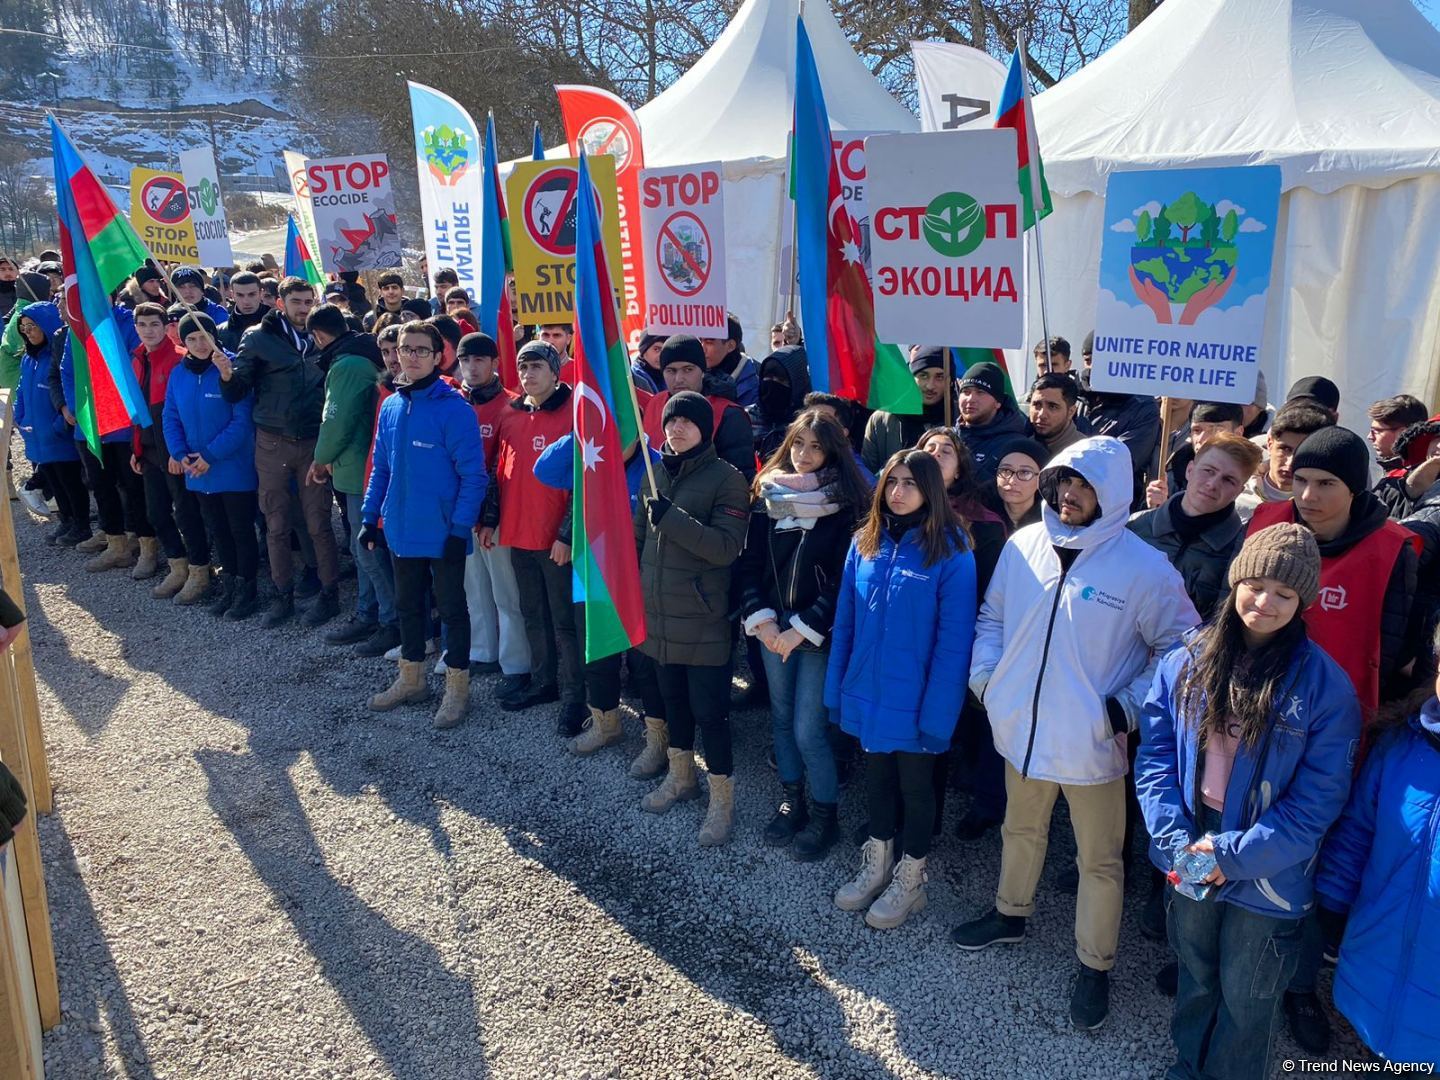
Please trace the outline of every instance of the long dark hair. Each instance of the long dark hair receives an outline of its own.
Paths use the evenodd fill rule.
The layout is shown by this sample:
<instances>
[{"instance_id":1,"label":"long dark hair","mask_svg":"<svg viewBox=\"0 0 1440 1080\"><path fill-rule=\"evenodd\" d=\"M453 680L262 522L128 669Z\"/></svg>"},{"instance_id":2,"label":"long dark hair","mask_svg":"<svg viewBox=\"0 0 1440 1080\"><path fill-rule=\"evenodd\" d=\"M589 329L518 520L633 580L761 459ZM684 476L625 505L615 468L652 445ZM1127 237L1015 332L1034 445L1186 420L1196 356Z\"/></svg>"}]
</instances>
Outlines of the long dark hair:
<instances>
[{"instance_id":1,"label":"long dark hair","mask_svg":"<svg viewBox=\"0 0 1440 1080\"><path fill-rule=\"evenodd\" d=\"M808 432L814 435L826 458L825 468L836 472L834 486L841 508L855 515L862 513L870 500L869 488L856 466L852 449L844 430L835 418L811 408L799 414L789 426L782 442L757 475L752 486L752 497L759 499L761 482L774 471L788 471L792 468L790 456L794 444L802 433Z\"/></svg>"},{"instance_id":2,"label":"long dark hair","mask_svg":"<svg viewBox=\"0 0 1440 1080\"><path fill-rule=\"evenodd\" d=\"M1182 676L1178 700L1187 722L1195 726L1203 738L1214 732L1225 732L1232 717L1239 730L1239 742L1253 750L1268 729L1275 707L1293 679L1292 666L1297 650L1307 641L1307 631L1299 609L1288 623L1257 649L1248 649L1243 636L1243 622L1236 608L1238 583L1219 606L1214 619L1199 631L1188 645L1191 656Z\"/></svg>"},{"instance_id":3,"label":"long dark hair","mask_svg":"<svg viewBox=\"0 0 1440 1080\"><path fill-rule=\"evenodd\" d=\"M885 517L888 512L885 491L892 471L901 464L909 469L924 500L924 518L918 528L926 567L948 558L953 552L967 550L965 539L948 499L939 465L932 456L922 450L908 449L895 453L885 465L878 480L867 516L856 535L855 543L860 554L869 559L878 555L885 528Z\"/></svg>"},{"instance_id":4,"label":"long dark hair","mask_svg":"<svg viewBox=\"0 0 1440 1080\"><path fill-rule=\"evenodd\" d=\"M933 437L940 437L949 442L955 451L957 466L956 478L945 488L953 509L958 516L960 525L966 535L970 537L972 523L983 515L984 507L974 469L974 461L969 449L953 427L937 426L925 431L916 442L915 449L922 449Z\"/></svg>"}]
</instances>

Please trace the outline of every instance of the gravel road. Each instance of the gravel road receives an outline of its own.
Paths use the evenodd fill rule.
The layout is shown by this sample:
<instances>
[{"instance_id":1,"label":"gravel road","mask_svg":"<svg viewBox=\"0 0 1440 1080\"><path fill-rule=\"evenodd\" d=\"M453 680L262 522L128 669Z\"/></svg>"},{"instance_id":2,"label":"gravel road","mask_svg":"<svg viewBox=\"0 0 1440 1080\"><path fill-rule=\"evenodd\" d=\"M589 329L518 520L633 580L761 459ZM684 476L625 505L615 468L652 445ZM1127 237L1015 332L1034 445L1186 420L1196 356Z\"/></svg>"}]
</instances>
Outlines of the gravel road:
<instances>
[{"instance_id":1,"label":"gravel road","mask_svg":"<svg viewBox=\"0 0 1440 1080\"><path fill-rule=\"evenodd\" d=\"M644 789L623 771L641 741L631 712L623 747L580 762L564 752L541 711L507 715L489 703L489 680L476 680L470 722L449 734L431 730L428 711L404 710L377 718L363 704L393 670L385 661L362 661L297 627L271 633L161 603L121 572L87 576L76 553L44 547L40 525L16 508L57 810L40 824L63 996L63 1023L44 1039L50 1078L227 1078L718 1077L1155 1077L1169 1064L1168 1003L1151 985L1165 952L1135 929L1145 885L1132 885L1107 1026L1095 1035L1074 1034L1068 1023L1074 901L1053 883L1074 847L1058 825L1028 942L967 956L948 944L948 929L989 906L998 872L999 838L964 846L947 835L932 856L929 909L896 932L873 932L829 900L854 867L856 850L843 840L826 863L804 866L758 842L777 784L765 763L767 715L759 710L737 715L738 838L719 852L698 849L699 802L655 819L637 808ZM851 789L841 819L852 828L862 811Z\"/></svg>"}]
</instances>

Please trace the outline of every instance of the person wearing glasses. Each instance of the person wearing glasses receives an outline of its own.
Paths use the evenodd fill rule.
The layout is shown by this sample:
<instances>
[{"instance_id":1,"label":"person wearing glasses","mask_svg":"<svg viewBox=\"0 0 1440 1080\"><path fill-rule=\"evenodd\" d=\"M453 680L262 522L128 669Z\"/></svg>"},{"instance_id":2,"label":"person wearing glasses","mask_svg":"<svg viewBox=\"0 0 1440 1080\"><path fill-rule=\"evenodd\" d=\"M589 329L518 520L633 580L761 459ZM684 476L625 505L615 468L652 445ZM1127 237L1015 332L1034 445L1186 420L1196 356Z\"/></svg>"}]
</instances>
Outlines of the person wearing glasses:
<instances>
[{"instance_id":1,"label":"person wearing glasses","mask_svg":"<svg viewBox=\"0 0 1440 1080\"><path fill-rule=\"evenodd\" d=\"M1402 394L1374 402L1368 409L1369 426L1367 438L1374 450L1381 468L1387 471L1404 467L1404 462L1395 445L1402 432L1411 425L1425 421L1429 418L1429 411L1423 402L1409 394Z\"/></svg>"},{"instance_id":2,"label":"person wearing glasses","mask_svg":"<svg viewBox=\"0 0 1440 1080\"><path fill-rule=\"evenodd\" d=\"M1004 510L1006 527L1012 532L1041 521L1041 506L1039 496L1039 473L1049 459L1049 452L1043 444L1033 438L1019 437L1002 446L996 474L996 493Z\"/></svg>"}]
</instances>

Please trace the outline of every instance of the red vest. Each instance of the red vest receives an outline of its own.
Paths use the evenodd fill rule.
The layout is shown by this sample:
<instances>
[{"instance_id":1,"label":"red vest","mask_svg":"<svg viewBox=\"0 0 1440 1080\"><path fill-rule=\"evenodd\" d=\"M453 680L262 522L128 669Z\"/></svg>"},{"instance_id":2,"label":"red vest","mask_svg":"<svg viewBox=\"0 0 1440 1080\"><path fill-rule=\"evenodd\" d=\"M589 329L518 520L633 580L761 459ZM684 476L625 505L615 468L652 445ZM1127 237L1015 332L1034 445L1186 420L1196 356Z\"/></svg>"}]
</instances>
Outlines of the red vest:
<instances>
[{"instance_id":1,"label":"red vest","mask_svg":"<svg viewBox=\"0 0 1440 1080\"><path fill-rule=\"evenodd\" d=\"M659 451L665 440L662 420L664 407L671 395L667 390L652 395L643 405L642 426L649 439L651 448ZM713 412L712 436L718 432L725 410L732 407L740 408L739 404L726 398L706 395Z\"/></svg>"},{"instance_id":2,"label":"red vest","mask_svg":"<svg viewBox=\"0 0 1440 1080\"><path fill-rule=\"evenodd\" d=\"M488 401L482 403L470 402L479 424L487 467L494 467L499 425L503 412L518 395L502 387L500 391Z\"/></svg>"},{"instance_id":3,"label":"red vest","mask_svg":"<svg viewBox=\"0 0 1440 1080\"><path fill-rule=\"evenodd\" d=\"M559 528L570 503L570 492L548 487L535 478L534 467L545 448L573 431L572 404L566 399L558 407L533 411L508 404L500 413L496 436L496 475L500 511L499 540L504 546L537 551L548 551L557 539Z\"/></svg>"},{"instance_id":4,"label":"red vest","mask_svg":"<svg viewBox=\"0 0 1440 1080\"><path fill-rule=\"evenodd\" d=\"M1368 727L1380 702L1380 632L1384 598L1396 560L1407 541L1419 548L1419 538L1398 524L1387 520L1382 527L1341 555L1322 558L1319 597L1303 614L1309 635L1351 678L1361 705L1364 724ZM1297 521L1293 499L1262 504L1255 509L1247 530L1247 537L1271 525Z\"/></svg>"}]
</instances>

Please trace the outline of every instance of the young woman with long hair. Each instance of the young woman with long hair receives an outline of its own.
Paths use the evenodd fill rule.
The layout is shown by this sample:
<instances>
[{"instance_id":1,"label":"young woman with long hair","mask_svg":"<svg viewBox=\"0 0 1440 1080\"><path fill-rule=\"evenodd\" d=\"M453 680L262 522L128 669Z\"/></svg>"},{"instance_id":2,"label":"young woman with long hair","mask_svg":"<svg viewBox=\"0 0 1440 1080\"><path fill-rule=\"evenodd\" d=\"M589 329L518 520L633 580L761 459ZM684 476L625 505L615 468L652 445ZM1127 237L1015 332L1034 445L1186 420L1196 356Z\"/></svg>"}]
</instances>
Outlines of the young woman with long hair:
<instances>
[{"instance_id":1,"label":"young woman with long hair","mask_svg":"<svg viewBox=\"0 0 1440 1080\"><path fill-rule=\"evenodd\" d=\"M910 449L894 454L884 467L869 512L849 548L838 599L823 701L843 729L859 740L865 753L869 837L863 844L859 874L836 893L835 904L843 910L867 909L866 922L874 928L894 928L926 904L925 873L934 816L934 755L946 753L963 703L977 613L975 560L967 538L950 507L939 464L924 450ZM903 811L903 835L897 837L897 811Z\"/></svg>"},{"instance_id":2,"label":"young woman with long hair","mask_svg":"<svg viewBox=\"0 0 1440 1080\"><path fill-rule=\"evenodd\" d=\"M1167 890L1168 935L1180 963L1172 1031L1178 1059L1167 1075L1180 1078L1223 1074L1241 1080L1265 1078L1281 997L1298 962L1304 917L1313 908L1316 854L1344 805L1360 729L1360 708L1352 685L1340 667L1308 638L1301 613L1319 592L1320 552L1310 530L1285 522L1250 536L1229 569L1230 593L1211 622L1193 631L1162 660L1142 713L1135 788L1151 838L1151 860L1165 874L1188 852L1216 859L1200 883L1203 899Z\"/></svg>"},{"instance_id":3,"label":"young woman with long hair","mask_svg":"<svg viewBox=\"0 0 1440 1080\"><path fill-rule=\"evenodd\" d=\"M850 536L871 499L842 427L833 417L812 409L797 416L752 485L752 513L746 548L736 569L740 579L743 629L759 641L769 691L776 762L782 788L780 807L762 834L770 846L789 846L800 862L824 857L837 836L838 779L822 697L837 595ZM808 778L812 804L807 808L805 786Z\"/></svg>"}]
</instances>

